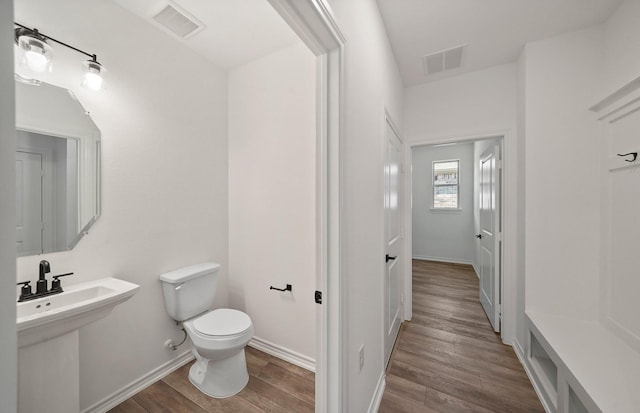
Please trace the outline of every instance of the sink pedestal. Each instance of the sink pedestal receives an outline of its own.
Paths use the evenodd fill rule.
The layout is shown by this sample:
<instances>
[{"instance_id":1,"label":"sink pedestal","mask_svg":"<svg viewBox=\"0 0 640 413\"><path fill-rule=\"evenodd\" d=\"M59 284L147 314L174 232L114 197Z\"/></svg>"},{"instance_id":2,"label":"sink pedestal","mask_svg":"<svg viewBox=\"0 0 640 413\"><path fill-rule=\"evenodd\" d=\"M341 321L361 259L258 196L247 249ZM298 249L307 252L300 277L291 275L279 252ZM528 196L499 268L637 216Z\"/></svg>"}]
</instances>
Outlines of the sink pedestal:
<instances>
[{"instance_id":1,"label":"sink pedestal","mask_svg":"<svg viewBox=\"0 0 640 413\"><path fill-rule=\"evenodd\" d=\"M18 413L44 412L51 413L79 413L79 330L74 331L43 342L19 348L18 353Z\"/></svg>"},{"instance_id":2,"label":"sink pedestal","mask_svg":"<svg viewBox=\"0 0 640 413\"><path fill-rule=\"evenodd\" d=\"M111 277L70 286L62 293L17 303L18 363L18 413L79 413L79 329L108 315L115 306L129 299L141 287L132 283Z\"/></svg>"}]
</instances>

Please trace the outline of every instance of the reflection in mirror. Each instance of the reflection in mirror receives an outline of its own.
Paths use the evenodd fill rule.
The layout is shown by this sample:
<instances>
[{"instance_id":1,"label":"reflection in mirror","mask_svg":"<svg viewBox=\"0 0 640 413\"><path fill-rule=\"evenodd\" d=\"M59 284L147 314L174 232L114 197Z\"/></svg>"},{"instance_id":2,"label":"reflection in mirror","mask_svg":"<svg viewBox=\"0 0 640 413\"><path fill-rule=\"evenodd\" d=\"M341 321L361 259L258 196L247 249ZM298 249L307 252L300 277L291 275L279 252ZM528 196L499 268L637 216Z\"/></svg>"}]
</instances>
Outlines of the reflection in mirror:
<instances>
[{"instance_id":1,"label":"reflection in mirror","mask_svg":"<svg viewBox=\"0 0 640 413\"><path fill-rule=\"evenodd\" d=\"M100 210L99 198L100 132L86 111L70 91L56 86L36 81L23 82L16 81L16 117L17 139L16 165L16 243L18 256L22 256L68 250L73 248L99 216Z\"/></svg>"}]
</instances>

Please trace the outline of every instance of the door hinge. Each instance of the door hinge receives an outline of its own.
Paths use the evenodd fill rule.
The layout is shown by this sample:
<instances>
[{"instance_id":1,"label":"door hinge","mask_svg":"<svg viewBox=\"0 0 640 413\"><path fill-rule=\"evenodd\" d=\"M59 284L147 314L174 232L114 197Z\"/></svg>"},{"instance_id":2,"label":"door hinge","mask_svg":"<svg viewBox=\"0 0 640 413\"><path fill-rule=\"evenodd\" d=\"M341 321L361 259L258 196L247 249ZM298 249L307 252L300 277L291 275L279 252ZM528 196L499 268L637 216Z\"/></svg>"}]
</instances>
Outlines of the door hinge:
<instances>
[{"instance_id":1,"label":"door hinge","mask_svg":"<svg viewBox=\"0 0 640 413\"><path fill-rule=\"evenodd\" d=\"M314 297L315 299L315 303L320 304L322 304L322 292L320 291L315 291Z\"/></svg>"}]
</instances>

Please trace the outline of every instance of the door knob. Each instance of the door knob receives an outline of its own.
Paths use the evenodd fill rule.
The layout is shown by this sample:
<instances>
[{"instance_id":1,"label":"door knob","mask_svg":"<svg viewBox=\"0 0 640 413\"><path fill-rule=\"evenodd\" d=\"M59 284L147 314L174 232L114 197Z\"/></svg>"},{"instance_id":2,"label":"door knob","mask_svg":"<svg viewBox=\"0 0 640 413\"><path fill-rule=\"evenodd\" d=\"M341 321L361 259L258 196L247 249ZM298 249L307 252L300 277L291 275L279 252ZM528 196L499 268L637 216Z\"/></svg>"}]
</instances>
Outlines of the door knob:
<instances>
[{"instance_id":1,"label":"door knob","mask_svg":"<svg viewBox=\"0 0 640 413\"><path fill-rule=\"evenodd\" d=\"M397 256L391 256L388 254L386 254L386 261L384 262L387 262L397 259Z\"/></svg>"},{"instance_id":2,"label":"door knob","mask_svg":"<svg viewBox=\"0 0 640 413\"><path fill-rule=\"evenodd\" d=\"M482 239L482 234L478 234L474 236L477 237L475 238Z\"/></svg>"}]
</instances>

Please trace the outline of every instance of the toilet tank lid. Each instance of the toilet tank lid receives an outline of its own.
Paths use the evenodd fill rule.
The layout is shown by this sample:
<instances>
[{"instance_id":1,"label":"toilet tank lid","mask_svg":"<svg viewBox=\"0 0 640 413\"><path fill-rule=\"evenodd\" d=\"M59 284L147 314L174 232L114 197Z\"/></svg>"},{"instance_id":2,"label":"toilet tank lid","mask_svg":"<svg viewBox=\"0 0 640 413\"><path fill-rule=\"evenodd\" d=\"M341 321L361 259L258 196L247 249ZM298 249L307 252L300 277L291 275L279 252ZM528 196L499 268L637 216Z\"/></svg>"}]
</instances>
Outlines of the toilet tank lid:
<instances>
[{"instance_id":1,"label":"toilet tank lid","mask_svg":"<svg viewBox=\"0 0 640 413\"><path fill-rule=\"evenodd\" d=\"M182 283L210 272L216 272L220 268L220 264L210 262L206 262L177 269L160 275L160 280L172 284Z\"/></svg>"}]
</instances>

